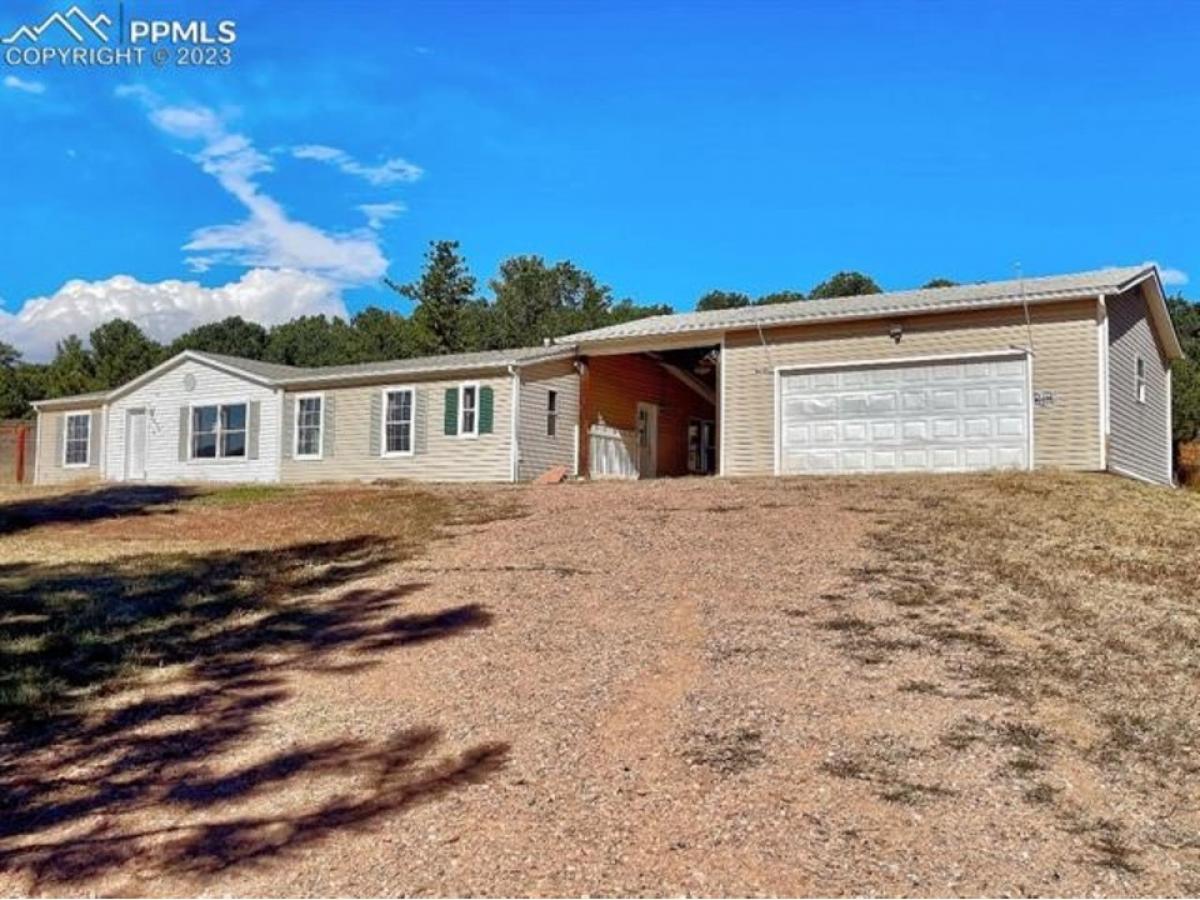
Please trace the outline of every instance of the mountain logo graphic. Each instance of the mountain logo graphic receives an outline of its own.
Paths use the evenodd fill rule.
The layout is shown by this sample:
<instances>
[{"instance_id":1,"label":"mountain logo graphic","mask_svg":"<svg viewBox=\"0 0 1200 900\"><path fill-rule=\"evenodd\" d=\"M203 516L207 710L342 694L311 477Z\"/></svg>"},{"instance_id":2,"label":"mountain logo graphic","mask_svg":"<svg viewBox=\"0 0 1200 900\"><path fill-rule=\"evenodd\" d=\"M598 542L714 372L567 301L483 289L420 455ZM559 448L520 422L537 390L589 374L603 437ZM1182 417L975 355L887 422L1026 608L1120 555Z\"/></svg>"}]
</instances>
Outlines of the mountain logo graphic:
<instances>
[{"instance_id":1,"label":"mountain logo graphic","mask_svg":"<svg viewBox=\"0 0 1200 900\"><path fill-rule=\"evenodd\" d=\"M0 40L4 44L16 44L22 42L35 43L63 31L78 43L85 43L89 35L95 36L101 41L107 43L109 39L107 34L103 29L113 24L111 18L103 13L91 18L76 5L72 5L66 13L55 12L50 15L38 26L22 25L6 37Z\"/></svg>"}]
</instances>

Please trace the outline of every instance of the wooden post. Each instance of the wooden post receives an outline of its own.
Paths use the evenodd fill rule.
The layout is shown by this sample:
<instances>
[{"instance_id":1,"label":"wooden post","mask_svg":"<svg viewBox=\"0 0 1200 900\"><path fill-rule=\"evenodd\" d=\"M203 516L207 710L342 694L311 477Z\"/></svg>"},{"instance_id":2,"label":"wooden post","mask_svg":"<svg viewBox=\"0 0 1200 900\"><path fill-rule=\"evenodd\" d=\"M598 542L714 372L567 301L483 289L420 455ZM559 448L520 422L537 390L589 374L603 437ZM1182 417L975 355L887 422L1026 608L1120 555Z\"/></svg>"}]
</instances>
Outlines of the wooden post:
<instances>
[{"instance_id":1,"label":"wooden post","mask_svg":"<svg viewBox=\"0 0 1200 900\"><path fill-rule=\"evenodd\" d=\"M15 475L17 484L21 485L25 483L26 448L26 442L28 431L27 425L22 424L17 427L15 436L16 444L15 460L16 464Z\"/></svg>"},{"instance_id":2,"label":"wooden post","mask_svg":"<svg viewBox=\"0 0 1200 900\"><path fill-rule=\"evenodd\" d=\"M586 357L580 357L576 363L580 380L578 445L579 477L587 477L590 471L589 451L590 447L589 427L591 419L591 408L592 400L591 393L590 368Z\"/></svg>"}]
</instances>

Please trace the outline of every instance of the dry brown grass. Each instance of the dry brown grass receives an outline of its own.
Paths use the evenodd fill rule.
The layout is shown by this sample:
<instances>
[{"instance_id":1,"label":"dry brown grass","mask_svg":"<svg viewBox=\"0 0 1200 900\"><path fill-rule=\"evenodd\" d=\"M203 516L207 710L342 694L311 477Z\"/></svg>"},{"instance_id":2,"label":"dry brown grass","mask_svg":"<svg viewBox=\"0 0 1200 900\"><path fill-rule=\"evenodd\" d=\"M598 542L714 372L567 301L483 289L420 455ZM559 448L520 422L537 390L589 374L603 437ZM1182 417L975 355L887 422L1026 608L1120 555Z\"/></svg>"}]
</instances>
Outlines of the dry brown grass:
<instances>
[{"instance_id":1,"label":"dry brown grass","mask_svg":"<svg viewBox=\"0 0 1200 900\"><path fill-rule=\"evenodd\" d=\"M1053 809L1068 828L1082 828L1090 813L1063 800L1061 788L1081 770L1098 771L1108 788L1101 825L1086 825L1095 836L1096 863L1130 875L1138 871L1137 854L1160 848L1159 823L1171 820L1195 845L1200 835L1200 543L1200 495L1100 476L1000 474L983 478L896 479L874 488L895 502L889 509L880 503L872 542L879 555L855 579L859 606L850 604L824 625L850 637L842 646L851 653L884 627L922 642L924 650L942 661L942 679L910 679L899 686L904 693L934 697L995 698L1021 711L1019 720L999 722L963 717L940 737L943 746L961 754L992 746L1006 755L998 773L1025 783L1024 800ZM900 665L901 656L891 652L886 661ZM878 604L897 615L880 617ZM874 492L864 481L854 491Z\"/></svg>"}]
</instances>

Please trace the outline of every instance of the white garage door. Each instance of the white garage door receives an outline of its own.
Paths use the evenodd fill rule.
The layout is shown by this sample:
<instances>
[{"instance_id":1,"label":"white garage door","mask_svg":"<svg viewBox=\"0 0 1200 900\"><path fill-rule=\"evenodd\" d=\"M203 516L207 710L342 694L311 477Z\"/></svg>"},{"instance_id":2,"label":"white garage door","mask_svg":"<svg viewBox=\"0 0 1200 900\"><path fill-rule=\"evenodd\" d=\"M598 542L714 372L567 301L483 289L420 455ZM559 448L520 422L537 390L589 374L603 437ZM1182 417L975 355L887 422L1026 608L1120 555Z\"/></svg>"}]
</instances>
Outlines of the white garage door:
<instances>
[{"instance_id":1,"label":"white garage door","mask_svg":"<svg viewBox=\"0 0 1200 900\"><path fill-rule=\"evenodd\" d=\"M1008 467L1029 467L1030 389L1025 356L981 359L951 359L928 362L874 364L783 372L779 380L780 424L779 469L783 474L897 471L958 471Z\"/></svg>"}]
</instances>

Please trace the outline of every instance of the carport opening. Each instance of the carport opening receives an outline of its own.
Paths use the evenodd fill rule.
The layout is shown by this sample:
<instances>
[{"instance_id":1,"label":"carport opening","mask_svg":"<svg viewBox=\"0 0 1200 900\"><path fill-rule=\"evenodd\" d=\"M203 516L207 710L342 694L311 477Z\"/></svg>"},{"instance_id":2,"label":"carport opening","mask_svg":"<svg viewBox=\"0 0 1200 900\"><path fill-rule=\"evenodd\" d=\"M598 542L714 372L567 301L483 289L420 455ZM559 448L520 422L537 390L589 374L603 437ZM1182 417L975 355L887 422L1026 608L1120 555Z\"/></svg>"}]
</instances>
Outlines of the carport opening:
<instances>
[{"instance_id":1,"label":"carport opening","mask_svg":"<svg viewBox=\"0 0 1200 900\"><path fill-rule=\"evenodd\" d=\"M651 478L713 475L718 472L718 396L720 348L711 345L694 347L588 357L581 359L580 444L581 470L594 478Z\"/></svg>"}]
</instances>

